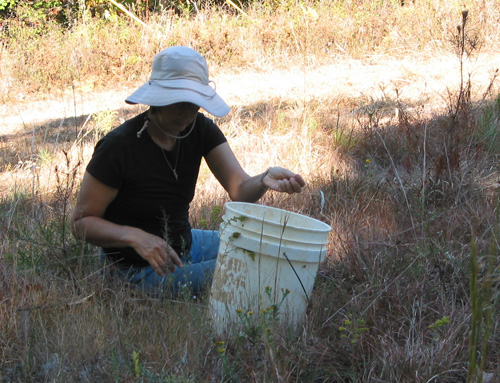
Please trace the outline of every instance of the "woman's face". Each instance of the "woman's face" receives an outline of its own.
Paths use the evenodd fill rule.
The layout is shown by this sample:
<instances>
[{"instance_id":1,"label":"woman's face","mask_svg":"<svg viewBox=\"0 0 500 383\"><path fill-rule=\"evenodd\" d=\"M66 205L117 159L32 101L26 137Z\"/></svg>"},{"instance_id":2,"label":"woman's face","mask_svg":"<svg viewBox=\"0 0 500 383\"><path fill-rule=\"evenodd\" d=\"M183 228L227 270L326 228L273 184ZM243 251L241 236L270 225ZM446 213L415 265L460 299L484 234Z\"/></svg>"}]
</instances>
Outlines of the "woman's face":
<instances>
[{"instance_id":1,"label":"woman's face","mask_svg":"<svg viewBox=\"0 0 500 383\"><path fill-rule=\"evenodd\" d=\"M194 104L186 102L180 102L182 103L177 103L166 106L152 108L152 112L151 116L165 132L175 135L183 131L189 124L193 122L200 108Z\"/></svg>"}]
</instances>

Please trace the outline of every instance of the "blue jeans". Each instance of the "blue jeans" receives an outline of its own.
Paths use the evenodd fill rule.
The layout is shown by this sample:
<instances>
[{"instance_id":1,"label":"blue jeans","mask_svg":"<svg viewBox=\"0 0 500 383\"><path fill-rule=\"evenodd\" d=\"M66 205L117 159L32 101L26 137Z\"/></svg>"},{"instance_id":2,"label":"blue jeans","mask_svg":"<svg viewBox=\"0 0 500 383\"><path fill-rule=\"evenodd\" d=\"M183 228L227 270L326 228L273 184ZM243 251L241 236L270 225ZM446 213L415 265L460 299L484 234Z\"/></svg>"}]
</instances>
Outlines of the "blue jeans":
<instances>
[{"instance_id":1,"label":"blue jeans","mask_svg":"<svg viewBox=\"0 0 500 383\"><path fill-rule=\"evenodd\" d=\"M163 277L159 276L150 265L143 267L125 267L118 265L115 270L118 276L130 283L131 287L155 295L163 295L166 291L176 295L184 290L189 292L198 293L200 292L211 283L216 263L219 245L218 231L202 230L192 229L192 245L190 251L186 256L183 262L183 267L180 268L175 265L175 271L170 273Z\"/></svg>"}]
</instances>

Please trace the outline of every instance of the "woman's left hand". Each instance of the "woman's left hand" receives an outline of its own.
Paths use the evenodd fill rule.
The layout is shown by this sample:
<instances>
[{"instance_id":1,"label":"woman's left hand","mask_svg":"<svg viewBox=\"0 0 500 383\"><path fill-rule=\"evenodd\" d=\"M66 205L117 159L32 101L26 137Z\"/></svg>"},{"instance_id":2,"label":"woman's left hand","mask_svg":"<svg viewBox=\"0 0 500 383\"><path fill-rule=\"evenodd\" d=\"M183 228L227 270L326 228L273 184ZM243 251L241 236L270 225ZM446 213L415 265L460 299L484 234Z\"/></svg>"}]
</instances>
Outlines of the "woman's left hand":
<instances>
[{"instance_id":1,"label":"woman's left hand","mask_svg":"<svg viewBox=\"0 0 500 383\"><path fill-rule=\"evenodd\" d=\"M262 186L270 189L275 191L282 192L290 194L296 193L300 193L305 185L305 182L301 175L292 172L286 169L279 167L271 167L264 176L261 180Z\"/></svg>"}]
</instances>

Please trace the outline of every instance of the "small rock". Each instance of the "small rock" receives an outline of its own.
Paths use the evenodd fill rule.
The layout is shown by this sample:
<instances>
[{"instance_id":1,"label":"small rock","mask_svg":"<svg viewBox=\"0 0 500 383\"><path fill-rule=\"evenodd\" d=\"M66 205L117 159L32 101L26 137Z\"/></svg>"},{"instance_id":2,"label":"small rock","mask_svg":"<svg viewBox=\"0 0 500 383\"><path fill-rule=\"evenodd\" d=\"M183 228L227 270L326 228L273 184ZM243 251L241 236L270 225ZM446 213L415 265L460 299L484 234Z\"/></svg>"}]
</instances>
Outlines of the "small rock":
<instances>
[{"instance_id":1,"label":"small rock","mask_svg":"<svg viewBox=\"0 0 500 383\"><path fill-rule=\"evenodd\" d=\"M496 374L492 373L483 372L483 376L482 381L484 383L497 383L497 378L496 380L495 375Z\"/></svg>"}]
</instances>

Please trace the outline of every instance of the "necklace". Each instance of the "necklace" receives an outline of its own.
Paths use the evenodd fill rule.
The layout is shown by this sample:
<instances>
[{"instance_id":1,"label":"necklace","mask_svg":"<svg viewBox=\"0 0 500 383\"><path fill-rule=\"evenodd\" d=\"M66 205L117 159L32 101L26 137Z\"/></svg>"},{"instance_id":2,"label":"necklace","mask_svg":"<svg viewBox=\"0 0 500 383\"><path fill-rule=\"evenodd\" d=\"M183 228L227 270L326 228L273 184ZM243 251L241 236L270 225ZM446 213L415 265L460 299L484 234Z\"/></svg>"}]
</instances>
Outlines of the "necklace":
<instances>
[{"instance_id":1,"label":"necklace","mask_svg":"<svg viewBox=\"0 0 500 383\"><path fill-rule=\"evenodd\" d=\"M169 133L164 131L163 129L159 128L160 132L169 137L177 139L181 139L185 138L190 135L194 128L196 123L197 115L196 115L192 123L190 128L187 133L181 136L175 135L173 135ZM145 121L142 128L137 132L137 138L141 138L141 136L144 130L146 130L148 126L151 121L151 110L150 108L146 117L145 116ZM157 126L159 126L154 120L153 123Z\"/></svg>"},{"instance_id":2,"label":"necklace","mask_svg":"<svg viewBox=\"0 0 500 383\"><path fill-rule=\"evenodd\" d=\"M186 134L185 134L181 136L175 135L169 134L171 133L166 132L160 128L160 131L165 135L169 137L177 139L181 139L185 138L189 136L193 130L196 122L196 117L198 116L195 116L195 118L191 124L191 126ZM156 122L153 123L157 124Z\"/></svg>"},{"instance_id":3,"label":"necklace","mask_svg":"<svg viewBox=\"0 0 500 383\"><path fill-rule=\"evenodd\" d=\"M175 164L176 165L172 166L165 153L163 149L160 146L160 149L165 160L173 174L173 175L177 182L178 180L178 175L176 170L178 163L179 154L180 150L180 141L177 140L175 146L177 146L177 142L179 142L179 146L177 149Z\"/></svg>"}]
</instances>

